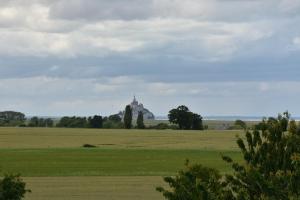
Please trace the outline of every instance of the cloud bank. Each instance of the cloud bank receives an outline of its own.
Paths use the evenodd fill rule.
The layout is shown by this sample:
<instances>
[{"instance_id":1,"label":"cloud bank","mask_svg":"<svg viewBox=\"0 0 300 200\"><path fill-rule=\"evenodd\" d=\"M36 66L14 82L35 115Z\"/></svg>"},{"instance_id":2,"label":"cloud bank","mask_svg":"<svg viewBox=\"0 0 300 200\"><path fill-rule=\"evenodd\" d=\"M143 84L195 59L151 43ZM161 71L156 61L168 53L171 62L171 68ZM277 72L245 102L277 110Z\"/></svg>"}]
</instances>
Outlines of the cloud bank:
<instances>
[{"instance_id":1,"label":"cloud bank","mask_svg":"<svg viewBox=\"0 0 300 200\"><path fill-rule=\"evenodd\" d=\"M296 115L300 115L298 90L300 82L299 58L300 48L300 3L296 0L242 0L118 0L112 1L104 0L1 0L0 5L0 87L1 95L0 110L11 109L23 111L28 114L49 115L82 115L95 114L95 107L98 113L108 114L116 112L124 107L130 101L133 94L141 98L146 105L158 115L165 115L169 109L179 104L190 105L195 111L208 115L224 114L265 115L273 114L288 109Z\"/></svg>"}]
</instances>

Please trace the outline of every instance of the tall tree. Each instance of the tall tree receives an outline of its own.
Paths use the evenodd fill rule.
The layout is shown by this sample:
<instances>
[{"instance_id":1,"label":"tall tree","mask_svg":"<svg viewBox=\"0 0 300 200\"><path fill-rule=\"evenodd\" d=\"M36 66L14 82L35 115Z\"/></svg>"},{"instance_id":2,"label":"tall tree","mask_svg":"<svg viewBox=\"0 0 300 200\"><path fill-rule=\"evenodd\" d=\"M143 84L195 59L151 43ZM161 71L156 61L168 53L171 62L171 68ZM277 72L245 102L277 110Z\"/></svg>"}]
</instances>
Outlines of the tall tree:
<instances>
[{"instance_id":1,"label":"tall tree","mask_svg":"<svg viewBox=\"0 0 300 200\"><path fill-rule=\"evenodd\" d=\"M169 111L168 117L170 122L179 126L179 129L187 129L185 130L194 129L203 129L202 122L202 117L199 115L190 111L187 106L181 105L176 108Z\"/></svg>"},{"instance_id":2,"label":"tall tree","mask_svg":"<svg viewBox=\"0 0 300 200\"><path fill-rule=\"evenodd\" d=\"M124 121L124 125L126 129L131 129L132 127L132 110L130 105L127 105L125 109Z\"/></svg>"},{"instance_id":3,"label":"tall tree","mask_svg":"<svg viewBox=\"0 0 300 200\"><path fill-rule=\"evenodd\" d=\"M143 112L141 111L138 112L137 123L137 128L140 129L144 129L145 128L143 116Z\"/></svg>"}]
</instances>

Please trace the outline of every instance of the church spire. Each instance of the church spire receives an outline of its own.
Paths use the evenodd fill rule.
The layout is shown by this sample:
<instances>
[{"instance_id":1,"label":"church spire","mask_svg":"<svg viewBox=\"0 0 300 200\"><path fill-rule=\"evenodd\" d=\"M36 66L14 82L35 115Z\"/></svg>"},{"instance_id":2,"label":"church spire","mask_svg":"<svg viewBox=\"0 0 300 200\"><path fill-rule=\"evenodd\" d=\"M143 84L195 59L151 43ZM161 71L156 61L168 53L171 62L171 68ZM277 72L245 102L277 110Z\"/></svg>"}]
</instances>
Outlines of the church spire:
<instances>
[{"instance_id":1,"label":"church spire","mask_svg":"<svg viewBox=\"0 0 300 200\"><path fill-rule=\"evenodd\" d=\"M138 101L136 99L135 94L132 102L132 105L138 105Z\"/></svg>"}]
</instances>

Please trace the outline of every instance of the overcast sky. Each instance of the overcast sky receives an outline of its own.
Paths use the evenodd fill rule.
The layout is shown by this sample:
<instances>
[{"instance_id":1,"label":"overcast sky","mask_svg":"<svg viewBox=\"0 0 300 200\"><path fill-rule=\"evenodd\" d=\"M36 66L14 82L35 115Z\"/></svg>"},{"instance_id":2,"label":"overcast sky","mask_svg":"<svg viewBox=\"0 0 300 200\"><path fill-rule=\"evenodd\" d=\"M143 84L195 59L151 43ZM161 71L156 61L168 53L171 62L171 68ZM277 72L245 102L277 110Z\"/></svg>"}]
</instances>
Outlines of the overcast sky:
<instances>
[{"instance_id":1,"label":"overcast sky","mask_svg":"<svg viewBox=\"0 0 300 200\"><path fill-rule=\"evenodd\" d=\"M206 115L274 115L287 109L295 116L300 116L300 0L112 0L0 0L0 110L14 110L21 111L28 115L45 115L49 116L68 115L87 115L100 114L105 115L116 113L132 100L134 93L143 104L157 115L166 115L169 110L178 105L185 104L193 111Z\"/></svg>"}]
</instances>

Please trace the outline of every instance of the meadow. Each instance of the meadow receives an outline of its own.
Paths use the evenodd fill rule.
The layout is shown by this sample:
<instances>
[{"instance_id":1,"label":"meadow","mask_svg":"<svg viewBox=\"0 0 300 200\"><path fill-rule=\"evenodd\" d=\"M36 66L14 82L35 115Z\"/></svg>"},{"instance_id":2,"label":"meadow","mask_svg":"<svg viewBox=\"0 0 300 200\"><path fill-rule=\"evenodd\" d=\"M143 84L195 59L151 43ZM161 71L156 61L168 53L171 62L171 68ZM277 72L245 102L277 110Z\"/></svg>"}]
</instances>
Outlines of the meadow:
<instances>
[{"instance_id":1,"label":"meadow","mask_svg":"<svg viewBox=\"0 0 300 200\"><path fill-rule=\"evenodd\" d=\"M243 131L218 131L214 130L198 131L152 130L96 129L36 128L0 128L0 168L2 172L21 173L33 192L27 196L27 199L52 199L56 200L69 199L163 199L160 194L155 191L155 186L163 184L162 176L174 175L178 170L183 168L186 158L195 163L200 163L206 166L215 167L222 172L230 172L230 167L221 160L221 153L232 156L235 160L240 160L241 156L235 144L237 134L243 136ZM97 148L82 148L83 144L92 144Z\"/></svg>"}]
</instances>

